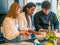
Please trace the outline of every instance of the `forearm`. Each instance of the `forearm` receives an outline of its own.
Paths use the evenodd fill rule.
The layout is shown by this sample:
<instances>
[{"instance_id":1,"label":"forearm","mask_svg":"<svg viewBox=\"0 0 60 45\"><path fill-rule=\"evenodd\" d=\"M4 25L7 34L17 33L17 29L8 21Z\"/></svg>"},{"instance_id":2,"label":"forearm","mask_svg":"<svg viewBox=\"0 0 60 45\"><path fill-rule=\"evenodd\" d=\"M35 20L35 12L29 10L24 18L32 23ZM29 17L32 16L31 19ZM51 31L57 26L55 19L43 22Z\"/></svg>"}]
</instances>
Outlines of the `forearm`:
<instances>
[{"instance_id":1,"label":"forearm","mask_svg":"<svg viewBox=\"0 0 60 45\"><path fill-rule=\"evenodd\" d=\"M31 33L26 30L21 30L20 32L20 36L21 35L29 36L30 34Z\"/></svg>"},{"instance_id":2,"label":"forearm","mask_svg":"<svg viewBox=\"0 0 60 45\"><path fill-rule=\"evenodd\" d=\"M33 30L28 30L28 32L35 34L39 34L37 31Z\"/></svg>"},{"instance_id":3,"label":"forearm","mask_svg":"<svg viewBox=\"0 0 60 45\"><path fill-rule=\"evenodd\" d=\"M54 32L58 32L58 29L54 29Z\"/></svg>"}]
</instances>

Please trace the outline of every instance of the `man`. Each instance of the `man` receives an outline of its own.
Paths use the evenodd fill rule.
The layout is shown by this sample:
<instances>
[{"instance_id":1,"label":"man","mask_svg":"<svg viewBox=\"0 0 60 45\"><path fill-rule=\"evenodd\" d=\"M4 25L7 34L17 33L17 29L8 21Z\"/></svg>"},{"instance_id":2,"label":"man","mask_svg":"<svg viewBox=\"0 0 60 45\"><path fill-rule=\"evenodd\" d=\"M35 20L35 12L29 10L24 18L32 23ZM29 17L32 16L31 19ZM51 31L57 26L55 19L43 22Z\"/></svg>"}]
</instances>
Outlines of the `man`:
<instances>
[{"instance_id":1,"label":"man","mask_svg":"<svg viewBox=\"0 0 60 45\"><path fill-rule=\"evenodd\" d=\"M49 1L45 1L41 3L43 4L41 5L42 9L42 10L36 13L34 17L34 23L36 30L37 31L43 29L48 29L49 23L50 22L51 31L54 27L54 31L57 31L59 28L59 23L55 13L54 14L51 10L50 12L51 7L51 3Z\"/></svg>"}]
</instances>

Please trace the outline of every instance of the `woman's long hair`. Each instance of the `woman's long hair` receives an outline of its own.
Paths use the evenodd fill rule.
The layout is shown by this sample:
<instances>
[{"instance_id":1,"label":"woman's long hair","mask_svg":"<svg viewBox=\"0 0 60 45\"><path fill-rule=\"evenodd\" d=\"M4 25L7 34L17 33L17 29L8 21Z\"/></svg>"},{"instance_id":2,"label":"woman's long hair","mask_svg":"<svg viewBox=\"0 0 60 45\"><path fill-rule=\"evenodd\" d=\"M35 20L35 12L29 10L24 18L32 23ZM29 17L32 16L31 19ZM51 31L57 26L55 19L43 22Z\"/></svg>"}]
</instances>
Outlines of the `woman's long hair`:
<instances>
[{"instance_id":1,"label":"woman's long hair","mask_svg":"<svg viewBox=\"0 0 60 45\"><path fill-rule=\"evenodd\" d=\"M36 6L34 3L30 2L28 3L24 6L22 11L26 13L27 15L27 7L29 9L33 7L37 7Z\"/></svg>"},{"instance_id":2,"label":"woman's long hair","mask_svg":"<svg viewBox=\"0 0 60 45\"><path fill-rule=\"evenodd\" d=\"M36 6L34 3L30 2L28 3L24 6L22 11L25 12L25 16L29 26L29 21L27 13L27 11L28 13L27 8L29 9L33 7L37 7Z\"/></svg>"},{"instance_id":3,"label":"woman's long hair","mask_svg":"<svg viewBox=\"0 0 60 45\"><path fill-rule=\"evenodd\" d=\"M16 10L21 7L20 6L18 3L14 2L11 6L9 11L6 17L9 17L16 18L17 16Z\"/></svg>"}]
</instances>

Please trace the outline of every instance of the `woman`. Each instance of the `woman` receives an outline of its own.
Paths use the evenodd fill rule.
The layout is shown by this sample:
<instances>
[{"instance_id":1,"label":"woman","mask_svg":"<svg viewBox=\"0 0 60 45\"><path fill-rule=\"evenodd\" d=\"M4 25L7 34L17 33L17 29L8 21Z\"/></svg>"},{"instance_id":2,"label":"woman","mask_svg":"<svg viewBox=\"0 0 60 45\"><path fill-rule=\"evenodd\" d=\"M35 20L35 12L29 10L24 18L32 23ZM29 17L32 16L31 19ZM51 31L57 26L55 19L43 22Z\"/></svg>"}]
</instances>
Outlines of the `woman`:
<instances>
[{"instance_id":1,"label":"woman","mask_svg":"<svg viewBox=\"0 0 60 45\"><path fill-rule=\"evenodd\" d=\"M19 31L18 28L18 18L17 20L19 13L20 15L20 10L21 8L18 3L17 4L16 2L12 4L8 13L4 21L3 22L3 28L2 32L5 38L6 38L6 42L15 42L20 40L19 35L21 35L25 34L25 31ZM19 38L19 39L18 40L18 38Z\"/></svg>"},{"instance_id":2,"label":"woman","mask_svg":"<svg viewBox=\"0 0 60 45\"><path fill-rule=\"evenodd\" d=\"M27 3L23 9L23 13L20 13L19 17L18 15L19 23L20 30L25 30L29 32L30 33L38 34L38 32L34 31L32 27L33 27L32 24L32 17L31 17L36 7L36 5L34 3L30 2L28 4ZM25 36L28 37L23 39L28 39L32 37L29 36Z\"/></svg>"}]
</instances>

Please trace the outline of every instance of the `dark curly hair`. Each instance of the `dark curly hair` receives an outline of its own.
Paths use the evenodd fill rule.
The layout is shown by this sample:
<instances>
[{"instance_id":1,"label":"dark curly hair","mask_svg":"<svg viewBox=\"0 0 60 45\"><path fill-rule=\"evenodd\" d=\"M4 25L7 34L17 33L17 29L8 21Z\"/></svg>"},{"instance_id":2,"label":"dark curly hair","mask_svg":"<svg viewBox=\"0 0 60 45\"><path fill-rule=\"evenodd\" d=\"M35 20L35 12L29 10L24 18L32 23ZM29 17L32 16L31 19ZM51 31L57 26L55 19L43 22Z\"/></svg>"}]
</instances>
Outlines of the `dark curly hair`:
<instances>
[{"instance_id":1,"label":"dark curly hair","mask_svg":"<svg viewBox=\"0 0 60 45\"><path fill-rule=\"evenodd\" d=\"M22 11L26 13L27 13L27 8L30 9L32 7L36 7L36 5L32 2L27 3L25 6L24 6Z\"/></svg>"},{"instance_id":2,"label":"dark curly hair","mask_svg":"<svg viewBox=\"0 0 60 45\"><path fill-rule=\"evenodd\" d=\"M27 13L27 7L29 9L33 7L37 7L36 6L33 2L30 2L28 3L24 6L22 11L25 12L25 16L27 20L28 24L29 27L29 21Z\"/></svg>"},{"instance_id":3,"label":"dark curly hair","mask_svg":"<svg viewBox=\"0 0 60 45\"><path fill-rule=\"evenodd\" d=\"M51 3L49 1L46 1L42 2L42 3L41 7L46 9L50 9L51 7Z\"/></svg>"}]
</instances>

